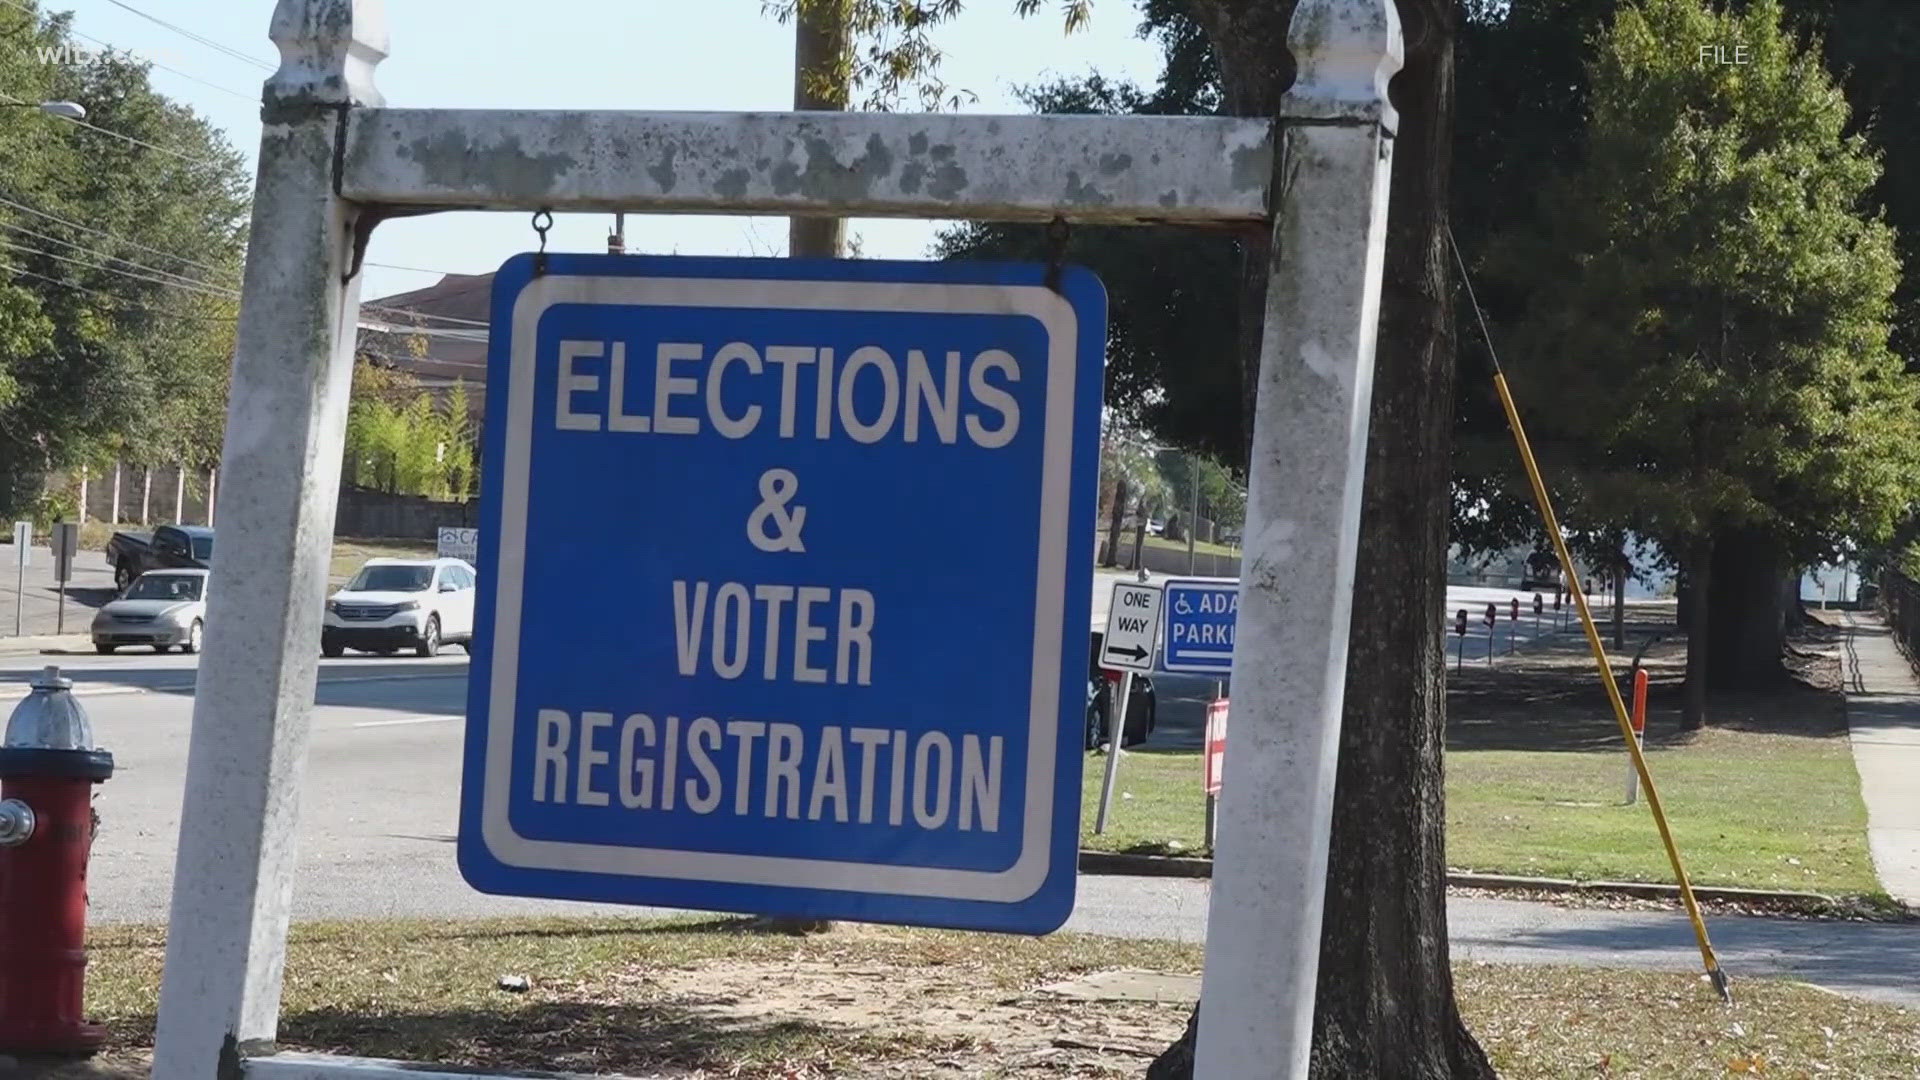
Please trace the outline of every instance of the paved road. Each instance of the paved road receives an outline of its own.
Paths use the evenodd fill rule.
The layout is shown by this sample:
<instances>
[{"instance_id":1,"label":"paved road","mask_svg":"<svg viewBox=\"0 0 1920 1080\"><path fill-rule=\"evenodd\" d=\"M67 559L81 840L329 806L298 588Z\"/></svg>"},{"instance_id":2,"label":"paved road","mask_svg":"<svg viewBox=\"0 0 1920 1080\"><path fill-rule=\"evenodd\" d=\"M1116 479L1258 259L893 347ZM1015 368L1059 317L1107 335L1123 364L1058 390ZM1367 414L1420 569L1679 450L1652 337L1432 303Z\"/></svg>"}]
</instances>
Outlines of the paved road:
<instances>
[{"instance_id":1,"label":"paved road","mask_svg":"<svg viewBox=\"0 0 1920 1080\"><path fill-rule=\"evenodd\" d=\"M323 662L303 807L295 913L299 919L590 913L650 914L644 910L484 896L464 885L453 859L466 661L456 654L431 661L365 658ZM193 657L139 655L0 658L0 709L10 709L35 667L57 658L75 677L100 744L114 751L119 772L100 789L102 829L96 844L91 888L94 920L101 923L156 922L166 919L191 707ZM1692 970L1699 962L1686 921L1676 913L1582 910L1500 900L1457 898L1450 909L1455 954L1466 959ZM1733 976L1780 975L1920 1008L1920 927L1727 918L1714 920L1712 932L1724 965ZM1087 877L1068 929L1093 933L1197 941L1204 937L1208 883L1187 880Z\"/></svg>"}]
</instances>

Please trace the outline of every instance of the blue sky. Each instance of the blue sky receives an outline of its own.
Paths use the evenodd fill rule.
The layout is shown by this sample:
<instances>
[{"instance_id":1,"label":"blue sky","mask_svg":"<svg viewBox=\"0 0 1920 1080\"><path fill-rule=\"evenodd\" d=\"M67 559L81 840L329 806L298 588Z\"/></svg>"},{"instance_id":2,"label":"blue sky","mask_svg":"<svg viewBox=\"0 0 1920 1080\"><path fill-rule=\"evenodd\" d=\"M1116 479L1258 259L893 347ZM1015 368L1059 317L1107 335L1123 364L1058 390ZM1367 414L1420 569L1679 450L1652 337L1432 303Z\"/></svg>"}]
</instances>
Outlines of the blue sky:
<instances>
[{"instance_id":1,"label":"blue sky","mask_svg":"<svg viewBox=\"0 0 1920 1080\"><path fill-rule=\"evenodd\" d=\"M392 52L376 77L389 105L412 107L488 107L695 110L781 110L791 107L792 29L762 14L760 0L545 0L387 0ZM1013 0L970 0L965 15L939 31L947 82L979 95L965 112L1024 112L1011 90L1017 85L1089 70L1151 84L1160 67L1157 47L1135 36L1139 15L1130 0L1097 0L1092 27L1065 34L1054 3L1026 21L1013 16ZM75 30L193 77L155 68L150 75L157 89L190 105L223 129L252 166L259 135L257 92L268 71L156 24L107 0L46 0L44 9L73 11ZM463 273L483 272L536 243L525 214L450 213L383 223L367 255L372 262ZM628 251L690 254L783 254L787 235L784 218L627 216ZM270 66L278 57L266 35L273 0L128 0L131 6ZM926 222L857 220L849 225L867 257L924 258L937 226ZM549 250L604 251L611 215L557 215ZM363 294L371 298L432 284L436 276L373 266Z\"/></svg>"}]
</instances>

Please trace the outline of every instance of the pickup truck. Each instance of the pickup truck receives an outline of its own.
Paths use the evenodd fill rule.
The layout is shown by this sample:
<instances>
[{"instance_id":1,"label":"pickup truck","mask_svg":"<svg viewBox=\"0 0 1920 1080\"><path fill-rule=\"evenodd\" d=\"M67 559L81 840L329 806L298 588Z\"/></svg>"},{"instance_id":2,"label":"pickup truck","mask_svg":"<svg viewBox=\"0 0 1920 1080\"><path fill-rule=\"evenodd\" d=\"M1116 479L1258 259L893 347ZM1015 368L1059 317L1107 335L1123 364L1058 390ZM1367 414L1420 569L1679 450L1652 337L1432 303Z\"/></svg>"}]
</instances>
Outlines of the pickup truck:
<instances>
[{"instance_id":1,"label":"pickup truck","mask_svg":"<svg viewBox=\"0 0 1920 1080\"><path fill-rule=\"evenodd\" d=\"M187 568L210 569L214 534L211 527L169 525L160 527L151 532L115 532L106 546L104 556L114 567L116 588L124 593L142 573L156 569Z\"/></svg>"}]
</instances>

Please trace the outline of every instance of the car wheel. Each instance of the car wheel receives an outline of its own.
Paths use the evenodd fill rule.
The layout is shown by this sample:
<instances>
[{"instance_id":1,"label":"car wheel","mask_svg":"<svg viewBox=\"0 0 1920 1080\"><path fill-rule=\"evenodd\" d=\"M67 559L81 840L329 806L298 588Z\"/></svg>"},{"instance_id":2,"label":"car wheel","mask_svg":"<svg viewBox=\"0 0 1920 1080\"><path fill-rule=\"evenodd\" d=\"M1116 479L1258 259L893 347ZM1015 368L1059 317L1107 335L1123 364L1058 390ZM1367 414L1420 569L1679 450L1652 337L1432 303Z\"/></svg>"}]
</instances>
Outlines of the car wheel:
<instances>
[{"instance_id":1,"label":"car wheel","mask_svg":"<svg viewBox=\"0 0 1920 1080\"><path fill-rule=\"evenodd\" d=\"M133 583L134 577L129 567L124 563L116 564L114 577L116 589L123 594Z\"/></svg>"},{"instance_id":2,"label":"car wheel","mask_svg":"<svg viewBox=\"0 0 1920 1080\"><path fill-rule=\"evenodd\" d=\"M323 640L321 648L323 656L330 658L336 658L341 657L344 653L344 647L338 642Z\"/></svg>"},{"instance_id":3,"label":"car wheel","mask_svg":"<svg viewBox=\"0 0 1920 1080\"><path fill-rule=\"evenodd\" d=\"M437 615L430 615L426 623L417 652L420 657L426 658L435 656L439 652L440 640L440 625Z\"/></svg>"},{"instance_id":4,"label":"car wheel","mask_svg":"<svg viewBox=\"0 0 1920 1080\"><path fill-rule=\"evenodd\" d=\"M103 655L113 655L117 650L117 646L101 643L96 643L95 646L97 653Z\"/></svg>"},{"instance_id":5,"label":"car wheel","mask_svg":"<svg viewBox=\"0 0 1920 1080\"><path fill-rule=\"evenodd\" d=\"M190 626L187 640L181 647L183 652L189 654L196 654L201 651L203 632L203 625L201 621L196 619Z\"/></svg>"},{"instance_id":6,"label":"car wheel","mask_svg":"<svg viewBox=\"0 0 1920 1080\"><path fill-rule=\"evenodd\" d=\"M172 647L168 645L160 644L155 644L152 647L155 654L166 654L170 652Z\"/></svg>"}]
</instances>

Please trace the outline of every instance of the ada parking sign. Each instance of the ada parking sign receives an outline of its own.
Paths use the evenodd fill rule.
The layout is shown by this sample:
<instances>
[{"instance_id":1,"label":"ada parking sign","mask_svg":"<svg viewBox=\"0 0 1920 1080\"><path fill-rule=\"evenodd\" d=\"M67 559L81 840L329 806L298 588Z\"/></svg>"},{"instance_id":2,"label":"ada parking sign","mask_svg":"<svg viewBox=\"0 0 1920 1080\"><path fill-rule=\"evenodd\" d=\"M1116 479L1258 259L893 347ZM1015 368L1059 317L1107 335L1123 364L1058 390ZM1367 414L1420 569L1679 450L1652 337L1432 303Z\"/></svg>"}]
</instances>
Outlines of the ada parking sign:
<instances>
[{"instance_id":1,"label":"ada parking sign","mask_svg":"<svg viewBox=\"0 0 1920 1080\"><path fill-rule=\"evenodd\" d=\"M482 586L469 704L458 858L475 888L503 894L1042 933L1064 922L1074 897L1089 596L1106 298L1092 274L1070 269L1049 289L1043 265L550 255L541 274L524 254L506 263L494 282L478 567Z\"/></svg>"},{"instance_id":2,"label":"ada parking sign","mask_svg":"<svg viewBox=\"0 0 1920 1080\"><path fill-rule=\"evenodd\" d=\"M1162 634L1164 669L1173 672L1229 673L1232 665L1239 587L1238 579L1210 578L1169 578L1163 583L1165 628Z\"/></svg>"}]
</instances>

